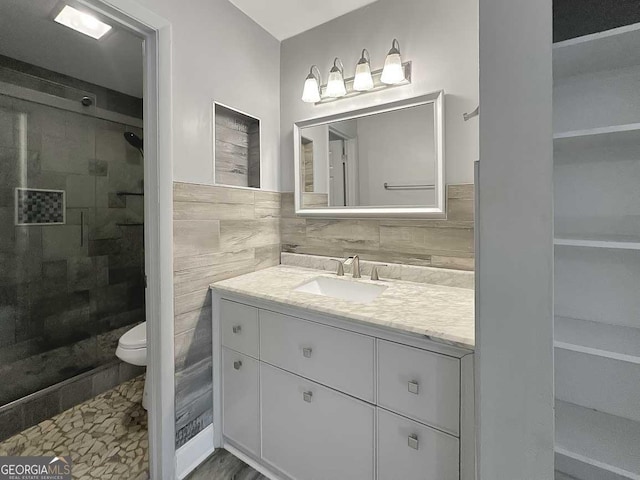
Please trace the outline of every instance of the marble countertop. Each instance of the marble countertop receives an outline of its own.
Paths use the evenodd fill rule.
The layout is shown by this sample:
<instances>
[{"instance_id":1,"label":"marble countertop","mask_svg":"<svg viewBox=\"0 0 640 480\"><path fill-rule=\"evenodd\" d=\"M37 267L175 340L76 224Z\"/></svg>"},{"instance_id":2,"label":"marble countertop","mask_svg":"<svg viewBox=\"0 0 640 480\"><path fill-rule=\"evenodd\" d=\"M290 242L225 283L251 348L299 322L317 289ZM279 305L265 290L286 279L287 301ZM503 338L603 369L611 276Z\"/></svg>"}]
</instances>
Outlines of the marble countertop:
<instances>
[{"instance_id":1,"label":"marble countertop","mask_svg":"<svg viewBox=\"0 0 640 480\"><path fill-rule=\"evenodd\" d=\"M363 323L390 328L401 332L417 334L438 342L473 350L475 345L474 290L440 285L396 280L371 281L367 278L354 279L347 275L339 278L345 281L351 281L380 284L389 287L371 303L365 304L308 293L293 291L299 286L317 277L337 277L332 273L301 267L280 265L214 283L210 287L221 292L227 292L280 303Z\"/></svg>"}]
</instances>

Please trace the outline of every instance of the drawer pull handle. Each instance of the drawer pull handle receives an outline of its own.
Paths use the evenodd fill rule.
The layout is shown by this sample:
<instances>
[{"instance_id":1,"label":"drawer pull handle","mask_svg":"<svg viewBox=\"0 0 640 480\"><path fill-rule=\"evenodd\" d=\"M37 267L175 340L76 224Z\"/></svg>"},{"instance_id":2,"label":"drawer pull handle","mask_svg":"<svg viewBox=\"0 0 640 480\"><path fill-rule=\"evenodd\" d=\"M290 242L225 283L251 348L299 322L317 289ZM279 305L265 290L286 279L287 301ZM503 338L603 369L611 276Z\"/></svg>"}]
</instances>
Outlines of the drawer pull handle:
<instances>
[{"instance_id":1,"label":"drawer pull handle","mask_svg":"<svg viewBox=\"0 0 640 480\"><path fill-rule=\"evenodd\" d=\"M303 348L303 356L306 358L310 358L312 354L312 348L308 347L307 348Z\"/></svg>"},{"instance_id":2,"label":"drawer pull handle","mask_svg":"<svg viewBox=\"0 0 640 480\"><path fill-rule=\"evenodd\" d=\"M313 394L312 393L311 391L308 391L303 393L303 398L305 402L310 403L311 403Z\"/></svg>"},{"instance_id":3,"label":"drawer pull handle","mask_svg":"<svg viewBox=\"0 0 640 480\"><path fill-rule=\"evenodd\" d=\"M234 334L239 334L241 331L241 326L239 325L231 327Z\"/></svg>"},{"instance_id":4,"label":"drawer pull handle","mask_svg":"<svg viewBox=\"0 0 640 480\"><path fill-rule=\"evenodd\" d=\"M408 436L408 446L413 449L418 450L419 448L419 440L417 435L416 434L412 434Z\"/></svg>"},{"instance_id":5,"label":"drawer pull handle","mask_svg":"<svg viewBox=\"0 0 640 480\"><path fill-rule=\"evenodd\" d=\"M418 395L419 393L419 383L415 381L409 381L408 384L408 390L410 393Z\"/></svg>"},{"instance_id":6,"label":"drawer pull handle","mask_svg":"<svg viewBox=\"0 0 640 480\"><path fill-rule=\"evenodd\" d=\"M239 370L242 366L242 361L241 361L237 360L239 361L234 361L233 365L235 370Z\"/></svg>"}]
</instances>

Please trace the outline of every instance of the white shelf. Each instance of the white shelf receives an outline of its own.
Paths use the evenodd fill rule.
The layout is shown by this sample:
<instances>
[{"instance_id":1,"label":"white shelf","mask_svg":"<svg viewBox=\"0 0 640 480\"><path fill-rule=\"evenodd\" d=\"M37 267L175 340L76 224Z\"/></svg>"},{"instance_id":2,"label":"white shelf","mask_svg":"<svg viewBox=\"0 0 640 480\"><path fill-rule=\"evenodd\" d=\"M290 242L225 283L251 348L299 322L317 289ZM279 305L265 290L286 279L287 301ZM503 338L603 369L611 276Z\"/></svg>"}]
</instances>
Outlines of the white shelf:
<instances>
[{"instance_id":1,"label":"white shelf","mask_svg":"<svg viewBox=\"0 0 640 480\"><path fill-rule=\"evenodd\" d=\"M555 246L580 247L612 249L629 250L640 250L640 237L619 235L601 236L563 236L554 239Z\"/></svg>"},{"instance_id":2,"label":"white shelf","mask_svg":"<svg viewBox=\"0 0 640 480\"><path fill-rule=\"evenodd\" d=\"M614 325L586 320L582 320L556 316L554 331L554 346L558 348L632 363L640 365L640 329L631 327Z\"/></svg>"},{"instance_id":3,"label":"white shelf","mask_svg":"<svg viewBox=\"0 0 640 480\"><path fill-rule=\"evenodd\" d=\"M640 123L635 123L631 124L617 125L565 132L554 133L554 150L572 148L593 148L614 146L627 145L631 144L640 146Z\"/></svg>"},{"instance_id":4,"label":"white shelf","mask_svg":"<svg viewBox=\"0 0 640 480\"><path fill-rule=\"evenodd\" d=\"M618 69L640 65L640 24L635 24L555 43L553 47L553 64L554 80L582 74Z\"/></svg>"},{"instance_id":5,"label":"white shelf","mask_svg":"<svg viewBox=\"0 0 640 480\"><path fill-rule=\"evenodd\" d=\"M634 480L640 480L640 423L560 401L556 401L556 432L555 447L556 453L599 469Z\"/></svg>"}]
</instances>

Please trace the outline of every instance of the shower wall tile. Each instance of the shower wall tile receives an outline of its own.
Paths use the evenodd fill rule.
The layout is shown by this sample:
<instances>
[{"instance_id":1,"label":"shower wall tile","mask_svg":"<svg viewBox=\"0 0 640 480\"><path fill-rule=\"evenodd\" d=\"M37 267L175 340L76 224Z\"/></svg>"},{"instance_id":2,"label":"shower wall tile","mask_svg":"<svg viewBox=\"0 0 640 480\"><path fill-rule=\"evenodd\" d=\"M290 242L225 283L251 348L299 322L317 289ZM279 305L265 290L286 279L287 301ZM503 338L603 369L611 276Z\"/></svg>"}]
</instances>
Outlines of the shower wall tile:
<instances>
[{"instance_id":1,"label":"shower wall tile","mask_svg":"<svg viewBox=\"0 0 640 480\"><path fill-rule=\"evenodd\" d=\"M66 259L72 257L83 257L87 256L88 252L87 242L82 240L82 228L78 225L51 225L42 230L42 255L43 259L50 260ZM34 227L24 227L28 229Z\"/></svg>"},{"instance_id":2,"label":"shower wall tile","mask_svg":"<svg viewBox=\"0 0 640 480\"><path fill-rule=\"evenodd\" d=\"M97 176L101 176L103 177L108 175L108 170L109 162L102 160L93 159L89 160L88 169L90 175Z\"/></svg>"},{"instance_id":3,"label":"shower wall tile","mask_svg":"<svg viewBox=\"0 0 640 480\"><path fill-rule=\"evenodd\" d=\"M24 419L25 425L34 425L39 423L54 416L61 411L60 396L60 390L56 389L39 396L34 399L27 402L24 406Z\"/></svg>"},{"instance_id":4,"label":"shower wall tile","mask_svg":"<svg viewBox=\"0 0 640 480\"><path fill-rule=\"evenodd\" d=\"M107 128L97 128L95 136L95 142L96 146L95 151L95 159L110 162L122 162L126 161L126 150L128 146L123 140L122 132Z\"/></svg>"},{"instance_id":5,"label":"shower wall tile","mask_svg":"<svg viewBox=\"0 0 640 480\"><path fill-rule=\"evenodd\" d=\"M181 183L174 183L174 272L176 419L176 446L180 447L212 422L211 343L211 298L208 285L216 281L279 264L280 238L280 197L279 193Z\"/></svg>"},{"instance_id":6,"label":"shower wall tile","mask_svg":"<svg viewBox=\"0 0 640 480\"><path fill-rule=\"evenodd\" d=\"M92 397L92 377L84 377L70 383L63 385L60 391L60 406L63 411L68 409Z\"/></svg>"},{"instance_id":7,"label":"shower wall tile","mask_svg":"<svg viewBox=\"0 0 640 480\"><path fill-rule=\"evenodd\" d=\"M91 208L95 206L95 180L93 176L87 175L68 175L66 181L66 204L68 208Z\"/></svg>"},{"instance_id":8,"label":"shower wall tile","mask_svg":"<svg viewBox=\"0 0 640 480\"><path fill-rule=\"evenodd\" d=\"M69 139L48 135L43 135L40 157L42 170L61 173L76 174L88 174L88 162L90 158L90 152L83 152L77 149L72 149L72 143Z\"/></svg>"},{"instance_id":9,"label":"shower wall tile","mask_svg":"<svg viewBox=\"0 0 640 480\"><path fill-rule=\"evenodd\" d=\"M14 408L4 410L0 414L0 439L6 439L21 431L25 428L24 411L21 405Z\"/></svg>"},{"instance_id":10,"label":"shower wall tile","mask_svg":"<svg viewBox=\"0 0 640 480\"><path fill-rule=\"evenodd\" d=\"M91 376L91 395L95 396L107 390L120 383L119 374L119 365L116 364L108 368L103 369Z\"/></svg>"}]
</instances>

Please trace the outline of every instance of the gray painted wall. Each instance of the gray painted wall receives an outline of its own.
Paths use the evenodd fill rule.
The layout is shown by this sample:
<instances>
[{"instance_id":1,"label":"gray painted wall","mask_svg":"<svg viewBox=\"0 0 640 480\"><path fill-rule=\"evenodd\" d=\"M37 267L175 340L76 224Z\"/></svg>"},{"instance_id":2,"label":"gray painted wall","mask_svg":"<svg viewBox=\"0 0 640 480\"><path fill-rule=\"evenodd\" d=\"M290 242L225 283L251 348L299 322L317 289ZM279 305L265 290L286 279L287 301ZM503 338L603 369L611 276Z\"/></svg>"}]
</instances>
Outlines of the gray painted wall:
<instances>
[{"instance_id":1,"label":"gray painted wall","mask_svg":"<svg viewBox=\"0 0 640 480\"><path fill-rule=\"evenodd\" d=\"M446 94L445 106L447 171L447 183L471 183L473 179L473 162L478 156L477 122L463 122L462 114L476 108L478 101L478 8L477 0L461 0L454 2L443 0L380 0L374 3L284 41L281 50L281 148L282 152L281 183L282 191L293 191L293 123L300 120L342 112L371 105L377 102L388 102L444 89ZM353 76L362 48L367 48L371 55L372 70L381 68L394 36L399 39L403 60L413 60L413 85L363 95L317 106L300 101L304 80L312 64L317 64L322 74L324 83L335 56L339 56L345 64L345 77Z\"/></svg>"},{"instance_id":2,"label":"gray painted wall","mask_svg":"<svg viewBox=\"0 0 640 480\"><path fill-rule=\"evenodd\" d=\"M279 186L279 150L280 106L279 102L280 62L280 43L226 0L193 0L185 3L172 0L140 0L141 4L168 20L172 26L172 77L174 181L213 184L213 113L212 101L216 101L260 119L262 130L262 167L264 171L263 188L276 191Z\"/></svg>"},{"instance_id":3,"label":"gray painted wall","mask_svg":"<svg viewBox=\"0 0 640 480\"><path fill-rule=\"evenodd\" d=\"M552 103L551 0L480 0L480 137L479 206L477 212L478 249L477 256L476 406L478 429L478 458L479 480L549 480L553 478L553 316Z\"/></svg>"}]
</instances>

